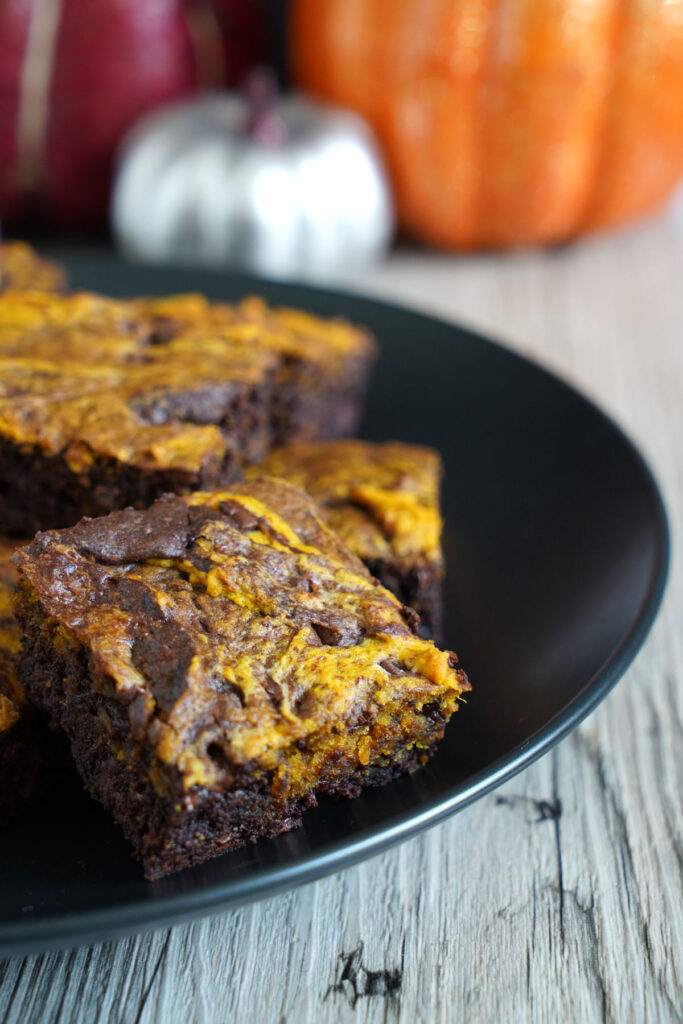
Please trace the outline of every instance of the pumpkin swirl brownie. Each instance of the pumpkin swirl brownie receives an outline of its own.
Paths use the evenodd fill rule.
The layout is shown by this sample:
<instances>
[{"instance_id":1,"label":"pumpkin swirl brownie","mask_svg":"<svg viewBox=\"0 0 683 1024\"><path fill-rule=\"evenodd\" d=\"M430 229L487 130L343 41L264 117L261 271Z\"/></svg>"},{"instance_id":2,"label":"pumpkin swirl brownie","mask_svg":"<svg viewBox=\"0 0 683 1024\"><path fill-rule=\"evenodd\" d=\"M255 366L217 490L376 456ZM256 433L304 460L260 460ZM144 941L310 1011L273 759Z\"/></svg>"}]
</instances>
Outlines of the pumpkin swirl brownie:
<instances>
[{"instance_id":1,"label":"pumpkin swirl brownie","mask_svg":"<svg viewBox=\"0 0 683 1024\"><path fill-rule=\"evenodd\" d=\"M28 244L20 241L9 241L0 243L0 293L10 289L17 290L38 290L46 292L60 292L66 287L66 276L63 268L56 263L40 257Z\"/></svg>"},{"instance_id":2,"label":"pumpkin swirl brownie","mask_svg":"<svg viewBox=\"0 0 683 1024\"><path fill-rule=\"evenodd\" d=\"M147 510L128 509L60 531L43 533L14 557L22 577L16 611L24 632L18 672L31 697L68 734L76 764L90 793L110 810L123 829L150 879L204 860L233 847L294 828L319 794L357 795L364 786L383 783L424 763L433 751L462 693L470 688L454 657L414 634L415 615L369 575L367 569L322 522L310 497L283 481L267 477L220 492L162 497Z\"/></svg>"},{"instance_id":3,"label":"pumpkin swirl brownie","mask_svg":"<svg viewBox=\"0 0 683 1024\"><path fill-rule=\"evenodd\" d=\"M31 534L40 528L71 525L83 515L96 515L129 505L145 506L161 493L223 486L241 474L242 459L261 459L271 443L271 399L278 359L262 345L222 339L218 330L208 333L191 326L161 346L155 342L153 321L136 314L129 304L90 295L50 296L40 293L11 293L0 299L0 526L6 533Z\"/></svg>"},{"instance_id":4,"label":"pumpkin swirl brownie","mask_svg":"<svg viewBox=\"0 0 683 1024\"><path fill-rule=\"evenodd\" d=\"M18 576L10 560L18 544L0 536L0 819L4 819L9 812L14 812L26 801L44 791L55 777L61 777L61 766L66 763L65 753L48 729L44 717L29 704L16 672L15 660L20 646L20 629L11 607Z\"/></svg>"},{"instance_id":5,"label":"pumpkin swirl brownie","mask_svg":"<svg viewBox=\"0 0 683 1024\"><path fill-rule=\"evenodd\" d=\"M283 478L304 489L314 498L328 525L388 589L420 615L419 634L438 639L441 631L444 561L440 543L442 524L439 508L439 490L442 467L438 452L428 448L395 442L375 443L356 440L293 444L273 450L260 467L250 467L247 475L252 477L263 472Z\"/></svg>"}]
</instances>

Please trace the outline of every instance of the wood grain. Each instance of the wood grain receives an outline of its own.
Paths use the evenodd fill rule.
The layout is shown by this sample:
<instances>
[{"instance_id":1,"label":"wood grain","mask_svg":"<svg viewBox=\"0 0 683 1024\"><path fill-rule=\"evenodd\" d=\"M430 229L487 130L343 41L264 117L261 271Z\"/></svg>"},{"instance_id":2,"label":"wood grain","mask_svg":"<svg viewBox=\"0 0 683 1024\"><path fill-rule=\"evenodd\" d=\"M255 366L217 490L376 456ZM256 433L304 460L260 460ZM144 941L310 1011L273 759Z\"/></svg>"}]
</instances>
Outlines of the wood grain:
<instances>
[{"instance_id":1,"label":"wood grain","mask_svg":"<svg viewBox=\"0 0 683 1024\"><path fill-rule=\"evenodd\" d=\"M553 253L459 259L402 250L360 287L488 330L574 381L603 404L640 444L654 465L664 490L674 531L674 563L664 608L642 653L615 692L559 748L501 789L416 840L334 877L248 908L154 934L68 952L0 963L0 1020L5 1024L195 1024L345 1022L550 1022L682 1022L683 1018L683 573L675 535L683 519L683 215L675 211L641 228Z\"/></svg>"}]
</instances>

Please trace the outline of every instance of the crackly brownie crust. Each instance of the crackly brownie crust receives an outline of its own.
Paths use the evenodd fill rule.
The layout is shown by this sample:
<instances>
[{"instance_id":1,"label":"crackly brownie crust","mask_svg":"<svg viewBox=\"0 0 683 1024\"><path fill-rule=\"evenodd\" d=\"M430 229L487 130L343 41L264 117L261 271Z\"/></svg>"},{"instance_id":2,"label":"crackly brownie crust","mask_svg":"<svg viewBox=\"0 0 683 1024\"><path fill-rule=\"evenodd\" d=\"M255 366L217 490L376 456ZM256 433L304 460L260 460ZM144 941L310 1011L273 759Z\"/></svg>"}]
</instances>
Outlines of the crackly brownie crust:
<instances>
[{"instance_id":1,"label":"crackly brownie crust","mask_svg":"<svg viewBox=\"0 0 683 1024\"><path fill-rule=\"evenodd\" d=\"M440 540L442 524L439 508L439 491L442 469L439 454L430 448L396 442L376 443L356 440L292 444L274 449L260 466L250 468L247 475L252 477L264 472L287 480L309 492L323 512L327 523L385 586L420 615L420 634L438 640L441 634L444 563Z\"/></svg>"},{"instance_id":2,"label":"crackly brownie crust","mask_svg":"<svg viewBox=\"0 0 683 1024\"><path fill-rule=\"evenodd\" d=\"M302 811L321 793L356 794L365 786L418 766L429 756L468 683L453 655L414 635L414 615L373 579L362 564L322 522L311 498L282 481L266 478L222 492L162 498L146 511L126 510L58 532L41 534L15 557L22 576L17 611L24 633L18 671L31 696L66 732L86 787L116 815L150 879L213 856L220 851L298 826Z\"/></svg>"},{"instance_id":3,"label":"crackly brownie crust","mask_svg":"<svg viewBox=\"0 0 683 1024\"><path fill-rule=\"evenodd\" d=\"M17 572L9 560L17 548L17 543L0 536L0 820L4 821L10 813L14 813L28 801L46 791L54 779L60 775L60 767L65 761L65 752L48 729L45 717L29 704L16 672L15 661L20 645L20 630L12 608L12 602L18 579Z\"/></svg>"},{"instance_id":4,"label":"crackly brownie crust","mask_svg":"<svg viewBox=\"0 0 683 1024\"><path fill-rule=\"evenodd\" d=\"M66 286L66 275L64 270L59 264L41 257L26 243L19 241L0 242L0 294L7 290L37 290L45 292L61 292Z\"/></svg>"}]
</instances>

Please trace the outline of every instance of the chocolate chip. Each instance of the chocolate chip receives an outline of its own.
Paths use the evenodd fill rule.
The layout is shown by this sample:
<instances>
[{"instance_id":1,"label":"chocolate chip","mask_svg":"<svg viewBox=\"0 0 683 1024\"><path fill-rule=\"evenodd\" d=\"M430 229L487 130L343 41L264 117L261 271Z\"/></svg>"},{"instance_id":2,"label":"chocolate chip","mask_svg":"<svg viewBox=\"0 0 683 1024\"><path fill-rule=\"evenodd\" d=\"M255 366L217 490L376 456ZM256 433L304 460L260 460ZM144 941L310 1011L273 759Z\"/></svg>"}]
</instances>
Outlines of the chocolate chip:
<instances>
[{"instance_id":1,"label":"chocolate chip","mask_svg":"<svg viewBox=\"0 0 683 1024\"><path fill-rule=\"evenodd\" d=\"M346 717L347 728L352 732L368 724L371 720L371 714L359 705L355 705L349 712Z\"/></svg>"},{"instance_id":2,"label":"chocolate chip","mask_svg":"<svg viewBox=\"0 0 683 1024\"><path fill-rule=\"evenodd\" d=\"M153 594L148 587L141 581L122 576L111 575L106 580L97 594L95 599L96 603L115 607L140 619L162 620L163 616Z\"/></svg>"},{"instance_id":3,"label":"chocolate chip","mask_svg":"<svg viewBox=\"0 0 683 1024\"><path fill-rule=\"evenodd\" d=\"M268 674L266 674L263 681L263 686L276 708L280 708L283 700L283 694L281 686L273 677Z\"/></svg>"},{"instance_id":4,"label":"chocolate chip","mask_svg":"<svg viewBox=\"0 0 683 1024\"><path fill-rule=\"evenodd\" d=\"M194 649L189 635L175 624L170 622L164 622L136 640L132 650L133 665L145 676L150 690L161 709L166 712L170 712L187 688L187 671L194 654Z\"/></svg>"},{"instance_id":5,"label":"chocolate chip","mask_svg":"<svg viewBox=\"0 0 683 1024\"><path fill-rule=\"evenodd\" d=\"M379 618L368 623L367 633L371 636L380 634L392 636L407 636L413 630L408 630L404 621L386 621L386 619Z\"/></svg>"},{"instance_id":6,"label":"chocolate chip","mask_svg":"<svg viewBox=\"0 0 683 1024\"><path fill-rule=\"evenodd\" d=\"M342 624L311 622L311 626L319 638L323 645L342 647L351 647L356 645L363 636L363 631L356 622Z\"/></svg>"},{"instance_id":7,"label":"chocolate chip","mask_svg":"<svg viewBox=\"0 0 683 1024\"><path fill-rule=\"evenodd\" d=\"M152 327L146 338L147 343L151 345L167 344L178 332L179 328L178 323L170 317L158 316L153 319L152 323Z\"/></svg>"},{"instance_id":8,"label":"chocolate chip","mask_svg":"<svg viewBox=\"0 0 683 1024\"><path fill-rule=\"evenodd\" d=\"M201 555L193 551L189 555L189 560L194 567L200 572L208 574L214 567L214 562L209 558Z\"/></svg>"},{"instance_id":9,"label":"chocolate chip","mask_svg":"<svg viewBox=\"0 0 683 1024\"><path fill-rule=\"evenodd\" d=\"M436 702L431 702L424 705L421 710L422 715L434 726L439 726L445 724L445 719L440 705Z\"/></svg>"},{"instance_id":10,"label":"chocolate chip","mask_svg":"<svg viewBox=\"0 0 683 1024\"><path fill-rule=\"evenodd\" d=\"M197 505L188 507L188 540L192 542L203 533L208 523L213 522L220 522L222 517L217 510L208 505Z\"/></svg>"},{"instance_id":11,"label":"chocolate chip","mask_svg":"<svg viewBox=\"0 0 683 1024\"><path fill-rule=\"evenodd\" d=\"M188 529L188 507L177 497L166 497L158 500L147 510L124 509L96 519L83 519L68 532L69 539L80 552L105 564L124 564L144 561L150 558L181 558L186 549Z\"/></svg>"},{"instance_id":12,"label":"chocolate chip","mask_svg":"<svg viewBox=\"0 0 683 1024\"><path fill-rule=\"evenodd\" d=\"M246 702L243 692L236 684L221 677L216 686L217 691L221 694L232 700L236 699L240 706L244 707Z\"/></svg>"},{"instance_id":13,"label":"chocolate chip","mask_svg":"<svg viewBox=\"0 0 683 1024\"><path fill-rule=\"evenodd\" d=\"M409 670L398 662L393 659L385 659L378 664L391 676L403 676L411 674Z\"/></svg>"},{"instance_id":14,"label":"chocolate chip","mask_svg":"<svg viewBox=\"0 0 683 1024\"><path fill-rule=\"evenodd\" d=\"M219 507L221 512L230 519L231 523L238 529L244 531L248 531L257 528L259 523L258 519L244 506L237 501L229 499L221 502Z\"/></svg>"},{"instance_id":15,"label":"chocolate chip","mask_svg":"<svg viewBox=\"0 0 683 1024\"><path fill-rule=\"evenodd\" d=\"M418 613L411 607L404 605L402 607L402 615L404 620L412 632L416 634L420 623L420 619Z\"/></svg>"},{"instance_id":16,"label":"chocolate chip","mask_svg":"<svg viewBox=\"0 0 683 1024\"><path fill-rule=\"evenodd\" d=\"M307 642L312 646L318 647L323 645L318 634L313 626L311 626L312 634L308 639L307 637Z\"/></svg>"},{"instance_id":17,"label":"chocolate chip","mask_svg":"<svg viewBox=\"0 0 683 1024\"><path fill-rule=\"evenodd\" d=\"M294 711L297 716L301 718L308 718L313 715L318 702L313 690L308 690L297 700L294 707Z\"/></svg>"}]
</instances>

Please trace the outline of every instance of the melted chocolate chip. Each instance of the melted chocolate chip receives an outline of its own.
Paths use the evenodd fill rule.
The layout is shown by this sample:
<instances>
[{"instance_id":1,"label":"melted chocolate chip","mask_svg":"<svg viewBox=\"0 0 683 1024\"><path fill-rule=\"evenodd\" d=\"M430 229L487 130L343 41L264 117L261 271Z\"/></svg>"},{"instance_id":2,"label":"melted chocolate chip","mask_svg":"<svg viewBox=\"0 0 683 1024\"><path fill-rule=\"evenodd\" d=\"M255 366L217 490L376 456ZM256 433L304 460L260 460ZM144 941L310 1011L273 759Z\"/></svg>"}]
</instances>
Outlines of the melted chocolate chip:
<instances>
[{"instance_id":1,"label":"melted chocolate chip","mask_svg":"<svg viewBox=\"0 0 683 1024\"><path fill-rule=\"evenodd\" d=\"M422 715L434 726L438 726L445 723L445 717L442 709L438 702L431 702L424 705L421 710Z\"/></svg>"},{"instance_id":2,"label":"melted chocolate chip","mask_svg":"<svg viewBox=\"0 0 683 1024\"><path fill-rule=\"evenodd\" d=\"M214 564L210 558L200 555L195 552L191 552L189 556L189 560L196 569L204 573L209 573L214 566Z\"/></svg>"},{"instance_id":3,"label":"melted chocolate chip","mask_svg":"<svg viewBox=\"0 0 683 1024\"><path fill-rule=\"evenodd\" d=\"M402 615L404 620L412 632L416 634L420 623L420 619L418 613L412 608L406 605L402 605Z\"/></svg>"},{"instance_id":4,"label":"melted chocolate chip","mask_svg":"<svg viewBox=\"0 0 683 1024\"><path fill-rule=\"evenodd\" d=\"M390 675L395 677L409 675L411 674L406 668L394 659L385 659L378 664Z\"/></svg>"},{"instance_id":5,"label":"melted chocolate chip","mask_svg":"<svg viewBox=\"0 0 683 1024\"><path fill-rule=\"evenodd\" d=\"M146 337L147 344L154 345L166 344L175 337L179 329L178 323L171 317L158 316L153 319L151 332Z\"/></svg>"},{"instance_id":6,"label":"melted chocolate chip","mask_svg":"<svg viewBox=\"0 0 683 1024\"><path fill-rule=\"evenodd\" d=\"M95 603L113 606L139 618L155 620L161 620L163 616L152 592L142 581L120 576L113 575L108 577L95 597Z\"/></svg>"},{"instance_id":7,"label":"melted chocolate chip","mask_svg":"<svg viewBox=\"0 0 683 1024\"><path fill-rule=\"evenodd\" d=\"M276 708L280 708L283 700L283 694L281 686L273 677L266 673L263 680L263 687L274 704Z\"/></svg>"},{"instance_id":8,"label":"melted chocolate chip","mask_svg":"<svg viewBox=\"0 0 683 1024\"><path fill-rule=\"evenodd\" d=\"M257 528L259 524L258 520L250 511L237 501L230 499L221 502L219 507L221 512L227 517L236 528L242 531L248 531Z\"/></svg>"},{"instance_id":9,"label":"melted chocolate chip","mask_svg":"<svg viewBox=\"0 0 683 1024\"><path fill-rule=\"evenodd\" d=\"M357 622L340 624L311 622L311 626L319 638L323 645L342 647L350 647L354 646L359 642L363 635L363 631Z\"/></svg>"},{"instance_id":10,"label":"melted chocolate chip","mask_svg":"<svg viewBox=\"0 0 683 1024\"><path fill-rule=\"evenodd\" d=\"M80 552L105 564L124 564L144 561L150 558L178 558L184 554L187 542L188 526L188 508L179 498L169 497L158 500L147 510L124 509L97 519L83 519L68 532L71 541Z\"/></svg>"},{"instance_id":11,"label":"melted chocolate chip","mask_svg":"<svg viewBox=\"0 0 683 1024\"><path fill-rule=\"evenodd\" d=\"M220 520L220 515L216 510L207 505L197 505L188 508L188 538L193 541L203 532L204 528L209 522Z\"/></svg>"},{"instance_id":12,"label":"melted chocolate chip","mask_svg":"<svg viewBox=\"0 0 683 1024\"><path fill-rule=\"evenodd\" d=\"M146 677L149 688L161 709L169 713L187 688L187 670L194 654L194 649L189 635L175 624L164 622L148 633L138 638L133 645L132 658L134 666Z\"/></svg>"},{"instance_id":13,"label":"melted chocolate chip","mask_svg":"<svg viewBox=\"0 0 683 1024\"><path fill-rule=\"evenodd\" d=\"M307 718L313 716L318 702L313 690L307 690L296 702L294 708L295 714L300 718Z\"/></svg>"},{"instance_id":14,"label":"melted chocolate chip","mask_svg":"<svg viewBox=\"0 0 683 1024\"><path fill-rule=\"evenodd\" d=\"M354 731L366 725L371 721L372 717L371 713L359 705L355 705L349 712L346 720L349 731Z\"/></svg>"}]
</instances>

